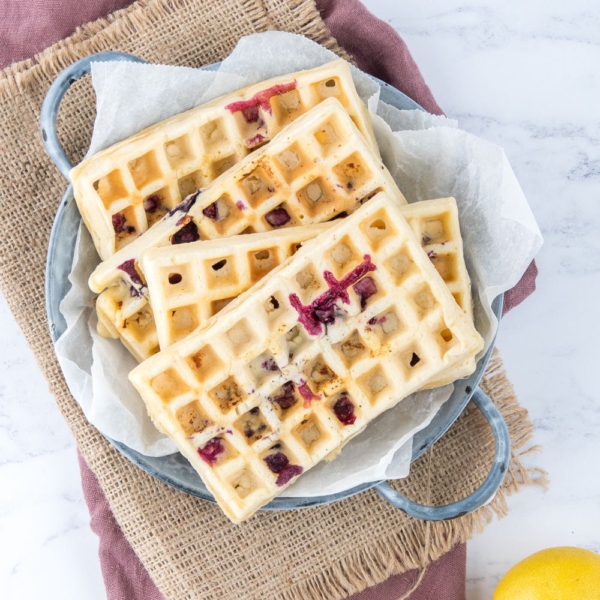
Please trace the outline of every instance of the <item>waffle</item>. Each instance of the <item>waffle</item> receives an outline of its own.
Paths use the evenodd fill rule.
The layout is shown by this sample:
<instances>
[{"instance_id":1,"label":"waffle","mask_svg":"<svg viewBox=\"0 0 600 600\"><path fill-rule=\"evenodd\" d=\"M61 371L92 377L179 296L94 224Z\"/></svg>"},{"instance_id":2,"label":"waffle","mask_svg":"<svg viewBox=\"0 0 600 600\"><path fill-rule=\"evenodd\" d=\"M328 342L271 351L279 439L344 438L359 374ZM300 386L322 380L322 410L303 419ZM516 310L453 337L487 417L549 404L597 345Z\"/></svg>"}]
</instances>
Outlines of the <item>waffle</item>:
<instances>
[{"instance_id":1,"label":"waffle","mask_svg":"<svg viewBox=\"0 0 600 600\"><path fill-rule=\"evenodd\" d=\"M140 266L148 286L161 349L166 348L203 326L208 319L296 252L302 244L330 228L333 223L326 223L233 237L225 240L201 241L178 246L167 246L148 250L142 255Z\"/></svg>"},{"instance_id":2,"label":"waffle","mask_svg":"<svg viewBox=\"0 0 600 600\"><path fill-rule=\"evenodd\" d=\"M403 207L402 213L455 299L472 323L474 318L470 279L464 260L462 237L460 231L457 206L454 198L443 198L414 203ZM471 357L459 363L426 384L425 388L439 387L469 375L475 370L476 364L475 358Z\"/></svg>"},{"instance_id":3,"label":"waffle","mask_svg":"<svg viewBox=\"0 0 600 600\"><path fill-rule=\"evenodd\" d=\"M77 205L101 258L105 260L134 240L190 194L204 187L259 146L273 138L280 130L327 98L333 97L339 100L374 152L378 152L368 114L354 87L348 64L342 60L336 60L318 68L275 78L222 97L159 123L90 157L74 168L70 175Z\"/></svg>"},{"instance_id":4,"label":"waffle","mask_svg":"<svg viewBox=\"0 0 600 600\"><path fill-rule=\"evenodd\" d=\"M199 331L145 361L130 373L130 380L140 392L155 424L172 438L197 471L228 517L235 522L243 521L287 487L295 478L335 451L376 417L447 369L482 349L483 340L460 308L402 216L401 204L394 196L381 193L303 247L291 258L222 310Z\"/></svg>"}]
</instances>

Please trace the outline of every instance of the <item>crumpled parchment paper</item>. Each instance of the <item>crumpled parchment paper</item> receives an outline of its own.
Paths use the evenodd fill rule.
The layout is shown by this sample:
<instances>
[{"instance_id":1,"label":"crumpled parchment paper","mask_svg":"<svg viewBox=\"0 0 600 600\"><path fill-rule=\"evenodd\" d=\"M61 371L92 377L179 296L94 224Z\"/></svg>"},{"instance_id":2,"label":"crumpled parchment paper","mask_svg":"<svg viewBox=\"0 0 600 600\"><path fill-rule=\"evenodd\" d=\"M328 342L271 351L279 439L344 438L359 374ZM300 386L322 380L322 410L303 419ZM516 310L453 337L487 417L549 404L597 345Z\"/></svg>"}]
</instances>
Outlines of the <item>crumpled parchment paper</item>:
<instances>
[{"instance_id":1,"label":"crumpled parchment paper","mask_svg":"<svg viewBox=\"0 0 600 600\"><path fill-rule=\"evenodd\" d=\"M370 110L383 160L409 202L451 196L457 199L468 268L472 279L477 327L489 347L498 324L491 310L492 299L516 284L542 243L541 234L502 148L459 129L456 121L415 110L402 111L379 101L379 85L366 75L352 67L356 88ZM267 32L242 38L230 56L214 72L188 68L120 62L93 63L92 76L97 98L97 114L89 154L96 152L152 124L250 84L283 74L316 67L336 58L331 52L303 37L281 32ZM163 456L176 451L174 444L155 429L135 388L128 382L127 375L137 362L118 341L103 338L96 333L97 320L86 280L99 261L87 231L82 226L76 248L70 290L60 306L69 327L56 344L56 351L70 389L90 422L106 435L148 456ZM411 395L372 422L362 434L350 441L336 460L316 466L286 491L286 496L311 496L338 492L364 482L405 477L409 472L413 434L427 425L452 392L452 385Z\"/></svg>"}]
</instances>

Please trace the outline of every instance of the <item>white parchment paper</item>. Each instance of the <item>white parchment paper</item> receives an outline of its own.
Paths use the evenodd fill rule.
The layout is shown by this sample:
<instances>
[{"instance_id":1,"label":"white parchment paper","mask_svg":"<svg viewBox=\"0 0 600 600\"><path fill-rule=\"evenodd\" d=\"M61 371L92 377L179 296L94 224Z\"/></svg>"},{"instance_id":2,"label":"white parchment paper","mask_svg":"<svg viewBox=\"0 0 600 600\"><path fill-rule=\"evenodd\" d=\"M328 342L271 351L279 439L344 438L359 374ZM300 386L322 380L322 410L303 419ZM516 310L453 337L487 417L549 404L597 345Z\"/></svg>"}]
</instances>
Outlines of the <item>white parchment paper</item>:
<instances>
[{"instance_id":1,"label":"white parchment paper","mask_svg":"<svg viewBox=\"0 0 600 600\"><path fill-rule=\"evenodd\" d=\"M502 149L459 129L456 121L418 111L400 111L379 101L379 86L365 74L352 67L357 89L370 110L383 159L409 202L454 195L458 203L466 257L473 284L477 326L488 347L498 325L491 311L491 300L517 282L542 243L541 234ZM92 64L92 78L97 97L97 115L89 153L94 153L152 124L244 86L283 74L316 67L336 58L332 53L303 37L280 32L268 32L243 38L217 71L202 71L190 68L117 62ZM136 361L119 342L98 336L92 295L87 286L87 278L99 261L88 233L82 227L77 244L71 280L72 287L60 306L68 328L56 344L56 351L71 392L82 407L89 421L105 434L148 456L163 456L176 451L172 442L154 428L137 392L126 378ZM414 433L426 426L452 392L452 385L440 389L416 393L371 423L364 433L350 441L336 460L316 466L286 491L286 495L308 496L334 493L365 482L403 477L408 474Z\"/></svg>"}]
</instances>

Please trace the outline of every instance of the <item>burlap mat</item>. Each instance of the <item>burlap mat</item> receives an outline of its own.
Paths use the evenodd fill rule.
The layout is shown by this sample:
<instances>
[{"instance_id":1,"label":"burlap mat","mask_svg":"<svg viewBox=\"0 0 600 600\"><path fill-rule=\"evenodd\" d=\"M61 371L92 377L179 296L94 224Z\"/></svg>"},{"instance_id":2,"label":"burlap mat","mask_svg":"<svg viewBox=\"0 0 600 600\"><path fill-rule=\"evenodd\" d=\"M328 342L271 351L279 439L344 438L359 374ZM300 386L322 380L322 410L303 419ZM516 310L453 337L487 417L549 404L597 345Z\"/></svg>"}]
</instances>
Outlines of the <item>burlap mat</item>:
<instances>
[{"instance_id":1,"label":"burlap mat","mask_svg":"<svg viewBox=\"0 0 600 600\"><path fill-rule=\"evenodd\" d=\"M47 88L61 69L82 57L98 51L120 50L140 56L149 61L196 67L225 58L242 35L274 28L302 34L345 56L326 29L311 0L143 0L133 6L83 28L34 59L10 67L0 75L0 207L0 285L14 315L28 341L84 457L97 476L120 526L160 590L168 598L341 598L384 580L389 575L425 565L484 526L493 516L506 513L505 496L540 477L524 469L517 458L532 435L526 411L519 406L496 353L482 385L502 411L513 437L513 459L503 488L490 505L457 521L433 524L415 521L387 504L371 491L331 506L285 513L261 513L244 525L234 527L215 506L175 491L149 476L127 461L88 423L67 388L56 359L48 332L43 290L45 260L50 228L66 183L46 155L39 134L39 112ZM410 477L394 485L421 503L441 504L451 502L473 491L485 478L493 452L493 438L483 418L474 409L467 409L448 434L414 465ZM80 81L67 94L58 119L62 141L73 162L79 161L88 145L94 116L94 96L89 81Z\"/></svg>"}]
</instances>

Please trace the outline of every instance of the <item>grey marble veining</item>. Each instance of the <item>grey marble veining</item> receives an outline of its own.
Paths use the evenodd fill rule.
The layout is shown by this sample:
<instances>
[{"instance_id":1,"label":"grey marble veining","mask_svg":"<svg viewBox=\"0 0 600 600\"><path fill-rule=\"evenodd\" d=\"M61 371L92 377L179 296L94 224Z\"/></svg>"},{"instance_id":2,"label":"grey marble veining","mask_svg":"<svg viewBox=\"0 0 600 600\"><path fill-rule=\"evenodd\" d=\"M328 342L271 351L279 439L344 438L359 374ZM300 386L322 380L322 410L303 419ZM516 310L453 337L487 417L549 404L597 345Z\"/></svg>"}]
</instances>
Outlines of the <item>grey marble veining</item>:
<instances>
[{"instance_id":1,"label":"grey marble veining","mask_svg":"<svg viewBox=\"0 0 600 600\"><path fill-rule=\"evenodd\" d=\"M597 342L600 331L596 317L600 285L600 75L600 9L594 0L536 2L446 1L393 3L382 0L366 0L365 4L402 34L441 107L463 128L504 147L546 239L537 261L540 271L537 293L503 320L497 343L520 401L528 409L535 426L534 443L542 445L543 450L524 459L525 464L546 469L552 484L547 492L531 486L509 500L510 513L504 520L495 521L468 544L467 600L487 600L500 578L517 561L542 548L560 545L573 545L600 551L600 467L596 464L600 451L600 394L597 383L600 364Z\"/></svg>"},{"instance_id":2,"label":"grey marble veining","mask_svg":"<svg viewBox=\"0 0 600 600\"><path fill-rule=\"evenodd\" d=\"M36 598L49 598L102 600L105 596L97 555L98 541L89 527L89 515L82 494L74 441L48 390L47 385L37 366L33 357L9 312L4 299L0 299L0 481L0 597L9 600L28 600Z\"/></svg>"},{"instance_id":3,"label":"grey marble veining","mask_svg":"<svg viewBox=\"0 0 600 600\"><path fill-rule=\"evenodd\" d=\"M524 459L527 464L548 470L552 485L547 492L531 486L509 500L510 515L492 523L468 544L468 600L488 600L500 576L516 561L542 548L557 545L575 545L600 551L600 471L596 463L600 452L600 409L597 306L600 295L600 57L600 10L595 0L533 2L529 1L455 0L410 1L363 0L370 10L393 26L404 37L440 105L463 128L504 147L543 231L545 244L537 259L540 270L537 293L503 320L498 345L521 403L529 410L535 426L534 442L543 445L543 450ZM33 600L41 597L65 600L99 600L105 597L97 556L97 539L88 527L89 517L82 497L74 443L31 354L4 303L0 301L0 539L12 542L0 545L0 595L4 599Z\"/></svg>"}]
</instances>

